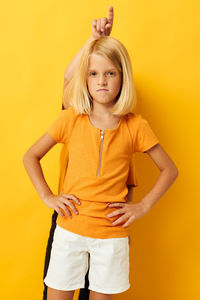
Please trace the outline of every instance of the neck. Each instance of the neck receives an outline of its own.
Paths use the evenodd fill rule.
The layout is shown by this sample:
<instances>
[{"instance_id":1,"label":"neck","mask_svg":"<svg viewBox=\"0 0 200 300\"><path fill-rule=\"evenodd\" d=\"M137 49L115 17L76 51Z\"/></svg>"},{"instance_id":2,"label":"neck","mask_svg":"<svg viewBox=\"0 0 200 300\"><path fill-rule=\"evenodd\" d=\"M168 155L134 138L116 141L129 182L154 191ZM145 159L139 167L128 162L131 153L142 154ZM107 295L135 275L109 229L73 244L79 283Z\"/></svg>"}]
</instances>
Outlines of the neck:
<instances>
[{"instance_id":1,"label":"neck","mask_svg":"<svg viewBox=\"0 0 200 300\"><path fill-rule=\"evenodd\" d=\"M90 114L91 116L95 116L105 118L109 118L114 117L110 110L112 108L113 104L105 105L100 104L96 103L93 103L93 107L91 112Z\"/></svg>"}]
</instances>

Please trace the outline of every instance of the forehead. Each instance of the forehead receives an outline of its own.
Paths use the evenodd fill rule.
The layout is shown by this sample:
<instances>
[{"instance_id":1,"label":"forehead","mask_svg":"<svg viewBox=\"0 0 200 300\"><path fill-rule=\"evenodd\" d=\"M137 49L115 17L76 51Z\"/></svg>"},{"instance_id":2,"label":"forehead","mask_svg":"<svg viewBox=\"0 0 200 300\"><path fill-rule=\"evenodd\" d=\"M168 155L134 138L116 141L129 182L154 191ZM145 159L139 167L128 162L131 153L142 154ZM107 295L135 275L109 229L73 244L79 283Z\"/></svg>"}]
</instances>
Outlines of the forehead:
<instances>
[{"instance_id":1,"label":"forehead","mask_svg":"<svg viewBox=\"0 0 200 300\"><path fill-rule=\"evenodd\" d=\"M88 68L91 69L96 69L94 68L102 69L109 68L107 69L113 68L111 69L116 69L115 65L113 63L110 59L107 58L102 55L94 53L92 53L89 58Z\"/></svg>"}]
</instances>

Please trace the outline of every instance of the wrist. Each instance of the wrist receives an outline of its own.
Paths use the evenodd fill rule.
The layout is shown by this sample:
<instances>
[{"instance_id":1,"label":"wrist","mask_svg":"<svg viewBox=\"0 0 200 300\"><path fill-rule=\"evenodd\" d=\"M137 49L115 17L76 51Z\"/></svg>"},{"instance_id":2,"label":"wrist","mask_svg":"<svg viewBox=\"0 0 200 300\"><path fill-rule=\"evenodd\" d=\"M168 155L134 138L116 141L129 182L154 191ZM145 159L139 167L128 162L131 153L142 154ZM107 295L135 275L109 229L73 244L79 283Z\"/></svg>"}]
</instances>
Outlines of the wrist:
<instances>
[{"instance_id":1,"label":"wrist","mask_svg":"<svg viewBox=\"0 0 200 300\"><path fill-rule=\"evenodd\" d=\"M143 198L140 202L141 203L143 207L145 212L148 212L151 208L151 207L150 203L146 202Z\"/></svg>"},{"instance_id":2,"label":"wrist","mask_svg":"<svg viewBox=\"0 0 200 300\"><path fill-rule=\"evenodd\" d=\"M44 195L41 197L41 199L45 204L48 202L49 197L51 197L55 194L51 193L48 193Z\"/></svg>"},{"instance_id":3,"label":"wrist","mask_svg":"<svg viewBox=\"0 0 200 300\"><path fill-rule=\"evenodd\" d=\"M91 35L88 40L88 42L90 42L98 39L100 37L96 37L92 35Z\"/></svg>"}]
</instances>

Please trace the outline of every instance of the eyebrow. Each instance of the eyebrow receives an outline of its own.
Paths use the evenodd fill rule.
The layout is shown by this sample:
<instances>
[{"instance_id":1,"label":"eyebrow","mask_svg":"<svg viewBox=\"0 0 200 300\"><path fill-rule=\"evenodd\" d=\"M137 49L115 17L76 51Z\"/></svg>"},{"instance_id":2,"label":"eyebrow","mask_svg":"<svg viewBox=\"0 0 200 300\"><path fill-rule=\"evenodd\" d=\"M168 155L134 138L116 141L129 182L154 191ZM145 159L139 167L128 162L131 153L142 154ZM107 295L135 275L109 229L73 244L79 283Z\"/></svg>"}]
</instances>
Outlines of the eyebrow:
<instances>
[{"instance_id":1,"label":"eyebrow","mask_svg":"<svg viewBox=\"0 0 200 300\"><path fill-rule=\"evenodd\" d=\"M112 70L116 71L118 69L114 68L110 68L110 69L105 70L105 72L108 71L114 71ZM92 69L92 68L87 71L96 71L96 69Z\"/></svg>"}]
</instances>

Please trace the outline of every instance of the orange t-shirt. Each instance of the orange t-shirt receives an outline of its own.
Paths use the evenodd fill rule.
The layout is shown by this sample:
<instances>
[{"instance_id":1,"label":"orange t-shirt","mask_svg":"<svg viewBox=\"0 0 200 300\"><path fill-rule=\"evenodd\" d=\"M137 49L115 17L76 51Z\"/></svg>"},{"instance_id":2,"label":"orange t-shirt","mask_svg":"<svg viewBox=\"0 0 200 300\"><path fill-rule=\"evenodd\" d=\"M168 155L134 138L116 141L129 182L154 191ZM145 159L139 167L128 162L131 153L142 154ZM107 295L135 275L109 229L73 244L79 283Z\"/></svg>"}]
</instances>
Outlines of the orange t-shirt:
<instances>
[{"instance_id":1,"label":"orange t-shirt","mask_svg":"<svg viewBox=\"0 0 200 300\"><path fill-rule=\"evenodd\" d=\"M121 216L120 215L110 218L106 216L118 208L107 207L112 202L127 202L126 196L128 192L127 185L127 181L129 174L129 168L133 153L138 152L144 152L159 142L158 139L147 121L139 114L129 113L121 118L116 128L112 129L101 130L92 124L87 114L78 114L73 107L69 107L61 111L56 119L49 127L47 131L57 143L61 143L68 144L68 164L63 184L63 192L67 194L72 194L79 198L82 204L79 206L73 201L77 208L80 214L76 215L72 212L72 218L58 216L57 219L57 224L63 228L75 233L88 237L97 238L108 238L127 237L129 234L129 227L123 228L122 224L113 226L112 223Z\"/></svg>"}]
</instances>

